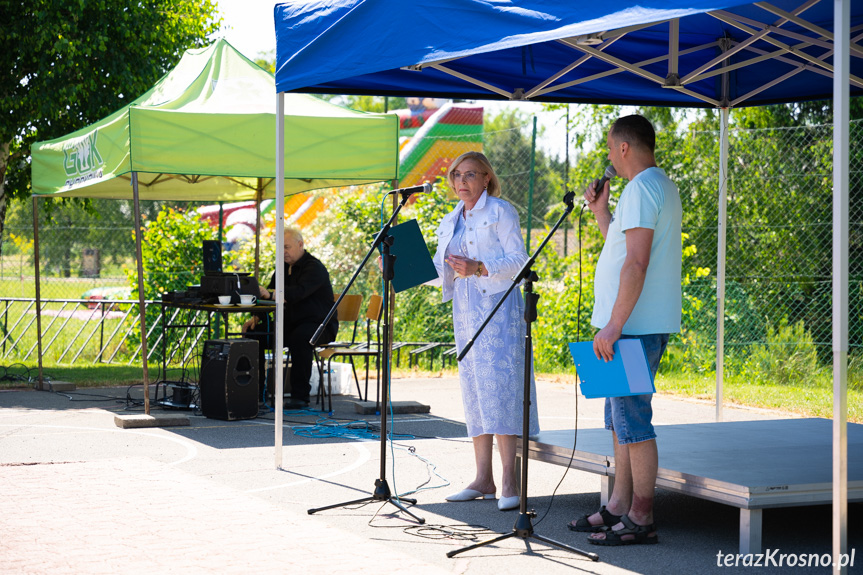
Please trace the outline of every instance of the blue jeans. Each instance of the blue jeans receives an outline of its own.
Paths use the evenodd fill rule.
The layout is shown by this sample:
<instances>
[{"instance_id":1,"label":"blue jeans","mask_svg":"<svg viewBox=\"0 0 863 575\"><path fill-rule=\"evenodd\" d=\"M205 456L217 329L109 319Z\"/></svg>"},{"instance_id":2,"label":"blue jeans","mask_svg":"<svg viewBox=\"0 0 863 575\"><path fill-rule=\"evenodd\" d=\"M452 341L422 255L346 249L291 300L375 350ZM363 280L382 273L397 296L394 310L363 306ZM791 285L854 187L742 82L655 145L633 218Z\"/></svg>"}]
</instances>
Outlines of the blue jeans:
<instances>
[{"instance_id":1,"label":"blue jeans","mask_svg":"<svg viewBox=\"0 0 863 575\"><path fill-rule=\"evenodd\" d=\"M652 394L606 398L605 407L605 428L616 432L618 443L621 445L646 441L657 438L652 423ZM647 335L621 335L621 339L640 339L643 343L650 368L655 378L660 361L669 340L669 334L649 334Z\"/></svg>"}]
</instances>

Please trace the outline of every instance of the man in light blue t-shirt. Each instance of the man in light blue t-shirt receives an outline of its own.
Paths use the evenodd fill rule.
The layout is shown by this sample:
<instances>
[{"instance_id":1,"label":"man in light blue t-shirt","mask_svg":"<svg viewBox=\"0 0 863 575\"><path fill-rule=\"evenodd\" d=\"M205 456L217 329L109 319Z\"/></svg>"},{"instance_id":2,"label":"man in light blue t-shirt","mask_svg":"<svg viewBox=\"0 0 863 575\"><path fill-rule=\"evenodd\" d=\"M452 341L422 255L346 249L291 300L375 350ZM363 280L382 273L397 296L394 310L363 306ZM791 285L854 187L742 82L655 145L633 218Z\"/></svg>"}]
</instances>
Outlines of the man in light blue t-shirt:
<instances>
[{"instance_id":1,"label":"man in light blue t-shirt","mask_svg":"<svg viewBox=\"0 0 863 575\"><path fill-rule=\"evenodd\" d=\"M618 201L613 215L609 208L609 183L598 190L594 181L583 194L606 241L596 267L594 309L591 324L600 329L594 339L594 350L598 359L612 360L614 343L621 338L638 338L643 342L654 376L670 334L679 331L681 316L681 203L677 187L655 163L655 132L649 121L640 115L620 117L612 126L607 136L608 156L618 175L629 180ZM651 394L605 399L605 427L613 432L615 464L615 483L609 503L594 514L584 516L568 524L571 530L591 533L588 542L599 545L657 544L658 538L653 518L653 503L658 463L656 436L652 423Z\"/></svg>"}]
</instances>

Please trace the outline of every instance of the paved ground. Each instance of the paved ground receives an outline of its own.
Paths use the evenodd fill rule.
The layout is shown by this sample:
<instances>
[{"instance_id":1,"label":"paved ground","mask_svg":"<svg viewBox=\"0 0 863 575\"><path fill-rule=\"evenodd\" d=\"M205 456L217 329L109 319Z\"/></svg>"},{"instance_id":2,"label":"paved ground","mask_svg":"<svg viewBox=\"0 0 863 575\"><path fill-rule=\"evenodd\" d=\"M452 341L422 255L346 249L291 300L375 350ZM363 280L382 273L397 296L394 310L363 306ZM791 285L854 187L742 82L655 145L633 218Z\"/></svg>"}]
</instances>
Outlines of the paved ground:
<instances>
[{"instance_id":1,"label":"paved ground","mask_svg":"<svg viewBox=\"0 0 863 575\"><path fill-rule=\"evenodd\" d=\"M655 505L661 540L660 545L613 548L594 547L563 526L568 520L599 507L599 477L533 461L529 464L529 507L536 509L535 533L580 550L599 553L600 562L529 539L513 538L447 559L445 553L498 534L511 532L518 511L499 512L494 502L445 503L444 496L468 484L473 474L472 448L465 436L457 381L451 378L395 379L393 399L418 401L431 406L431 414L394 416L394 431L400 438L385 447L387 481L395 493L415 492L419 504L410 511L426 520L422 527L391 505L378 502L343 506L309 515L306 511L369 496L381 472L381 443L377 440L348 438L342 434L376 431L379 416L356 416L349 397L338 397L331 419L318 412L285 415L283 468L275 468L274 417L271 412L247 421L217 421L189 412L190 427L121 429L114 424L114 413L141 413L141 407L126 408L126 388L91 389L65 394L27 390L0 392L0 574L235 573L461 573L498 575L516 573L653 574L735 572L782 573L827 573L827 568L717 568L717 554L737 551L738 510L659 490ZM764 520L764 546L785 553L830 553L831 509L822 507L767 510ZM538 382L540 425L545 429L571 429L575 424L576 399L571 385ZM656 396L655 422L665 424L714 421L713 404ZM858 549L854 571L863 573L863 512L853 503L849 512L849 549ZM578 428L601 427L601 402L578 399ZM782 413L725 408L726 420L740 420L788 417ZM140 387L127 392L140 400Z\"/></svg>"}]
</instances>

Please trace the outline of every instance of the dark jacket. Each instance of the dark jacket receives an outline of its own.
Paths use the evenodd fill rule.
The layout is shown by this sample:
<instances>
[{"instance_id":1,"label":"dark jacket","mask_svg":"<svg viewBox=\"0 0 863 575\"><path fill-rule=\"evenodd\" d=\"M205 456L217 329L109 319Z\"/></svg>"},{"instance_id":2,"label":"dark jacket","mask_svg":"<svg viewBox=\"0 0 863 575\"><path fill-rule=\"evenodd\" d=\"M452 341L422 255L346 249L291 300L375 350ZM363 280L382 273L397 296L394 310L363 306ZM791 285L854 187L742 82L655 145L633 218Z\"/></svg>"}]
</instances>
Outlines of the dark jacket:
<instances>
[{"instance_id":1,"label":"dark jacket","mask_svg":"<svg viewBox=\"0 0 863 575\"><path fill-rule=\"evenodd\" d=\"M320 324L324 319L334 304L334 295L328 271L322 262L308 252L303 255L292 267L285 264L285 320L284 329L286 334L299 325L307 323ZM334 314L322 336L320 343L333 341L338 331L338 314ZM270 291L275 290L275 273L267 286Z\"/></svg>"}]
</instances>

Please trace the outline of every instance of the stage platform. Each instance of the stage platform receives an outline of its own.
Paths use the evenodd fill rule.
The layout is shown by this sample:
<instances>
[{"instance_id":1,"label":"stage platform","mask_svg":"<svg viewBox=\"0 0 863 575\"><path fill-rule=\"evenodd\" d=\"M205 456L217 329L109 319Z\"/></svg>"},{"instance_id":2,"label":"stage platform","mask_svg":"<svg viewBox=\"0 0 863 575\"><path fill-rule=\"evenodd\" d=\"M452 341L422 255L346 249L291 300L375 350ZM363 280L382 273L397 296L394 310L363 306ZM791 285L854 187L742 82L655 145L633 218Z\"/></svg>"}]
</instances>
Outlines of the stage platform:
<instances>
[{"instance_id":1,"label":"stage platform","mask_svg":"<svg viewBox=\"0 0 863 575\"><path fill-rule=\"evenodd\" d=\"M832 503L832 421L824 419L779 419L656 426L659 455L657 487L740 508L740 554L761 552L762 509ZM603 429L578 430L578 440L573 457L574 430L543 431L529 440L529 458L565 466L573 455L571 468L601 475L601 501L606 504L613 488L614 462L610 431ZM848 501L863 501L863 425L849 423L847 447L848 459ZM519 467L522 451L519 437L517 455Z\"/></svg>"}]
</instances>

